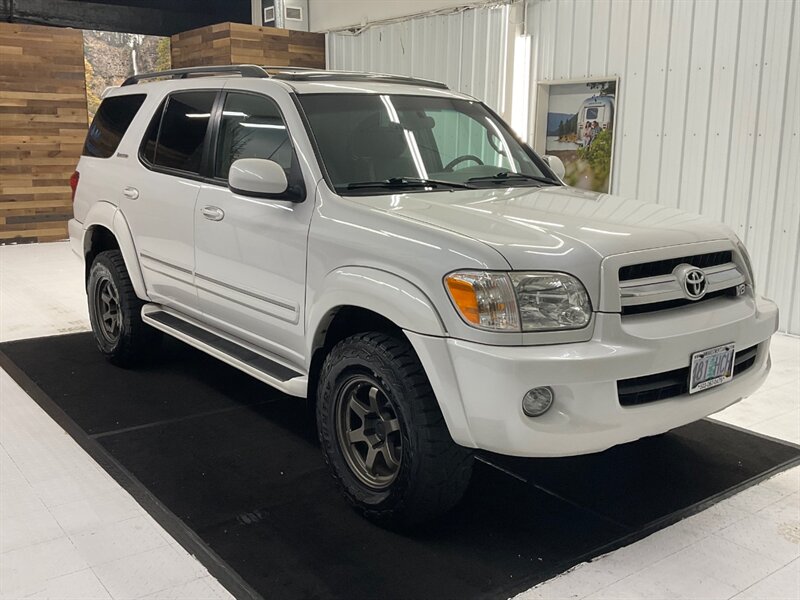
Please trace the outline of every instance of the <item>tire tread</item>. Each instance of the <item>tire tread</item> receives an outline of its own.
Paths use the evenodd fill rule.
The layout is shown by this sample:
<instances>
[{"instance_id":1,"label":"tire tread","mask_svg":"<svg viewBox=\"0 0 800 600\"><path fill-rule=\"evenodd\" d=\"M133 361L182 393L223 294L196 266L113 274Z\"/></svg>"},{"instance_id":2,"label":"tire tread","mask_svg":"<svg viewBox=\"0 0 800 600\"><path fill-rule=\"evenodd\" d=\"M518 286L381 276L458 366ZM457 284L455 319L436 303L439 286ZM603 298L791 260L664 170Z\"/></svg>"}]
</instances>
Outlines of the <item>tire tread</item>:
<instances>
[{"instance_id":1,"label":"tire tread","mask_svg":"<svg viewBox=\"0 0 800 600\"><path fill-rule=\"evenodd\" d=\"M123 257L119 250L108 250L100 253L96 256L92 265L92 271L99 264L106 268L111 274L118 291L123 319L121 336L114 348L106 349L98 342L100 349L110 362L118 366L126 367L138 365L151 356L159 343L161 337L160 332L146 324L141 317L141 310L144 303L136 294ZM92 301L89 297L90 313ZM92 294L92 289L86 291ZM90 283L92 278L90 273Z\"/></svg>"},{"instance_id":2,"label":"tire tread","mask_svg":"<svg viewBox=\"0 0 800 600\"><path fill-rule=\"evenodd\" d=\"M333 466L326 451L325 458L337 483L348 499L365 517L385 525L413 525L437 517L451 508L461 499L470 481L473 463L473 451L455 444L451 437L429 381L410 343L385 332L368 332L354 335L338 343L331 351L322 368L320 391L330 390L330 375L335 364L342 360L356 360L368 365L376 361L392 368L397 379L402 382L412 400L406 407L411 422L405 425L414 428L421 454L413 462L414 467L413 480L399 502L386 507L367 507L351 494L345 481ZM328 405L321 398L318 402L318 419L320 439L324 449L335 443L332 432L322 426L328 416L325 412Z\"/></svg>"}]
</instances>

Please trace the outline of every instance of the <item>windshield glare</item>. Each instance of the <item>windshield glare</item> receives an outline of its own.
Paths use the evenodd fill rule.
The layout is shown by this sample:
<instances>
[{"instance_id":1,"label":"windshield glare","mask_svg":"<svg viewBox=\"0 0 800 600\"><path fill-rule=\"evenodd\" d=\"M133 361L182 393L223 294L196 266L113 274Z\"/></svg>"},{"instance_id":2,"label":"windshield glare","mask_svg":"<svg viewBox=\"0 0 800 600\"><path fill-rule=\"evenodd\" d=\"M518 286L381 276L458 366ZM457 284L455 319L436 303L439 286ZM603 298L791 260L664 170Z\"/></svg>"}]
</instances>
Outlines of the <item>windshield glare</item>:
<instances>
[{"instance_id":1,"label":"windshield glare","mask_svg":"<svg viewBox=\"0 0 800 600\"><path fill-rule=\"evenodd\" d=\"M501 173L517 173L538 178L549 178L511 134L507 127L478 102L447 98L422 96L364 94L316 94L299 96L328 174L338 193L392 193L392 190L352 185L391 180L414 185L410 180L419 179L466 184L470 187L512 187L543 184L536 180L517 177L494 177Z\"/></svg>"}]
</instances>

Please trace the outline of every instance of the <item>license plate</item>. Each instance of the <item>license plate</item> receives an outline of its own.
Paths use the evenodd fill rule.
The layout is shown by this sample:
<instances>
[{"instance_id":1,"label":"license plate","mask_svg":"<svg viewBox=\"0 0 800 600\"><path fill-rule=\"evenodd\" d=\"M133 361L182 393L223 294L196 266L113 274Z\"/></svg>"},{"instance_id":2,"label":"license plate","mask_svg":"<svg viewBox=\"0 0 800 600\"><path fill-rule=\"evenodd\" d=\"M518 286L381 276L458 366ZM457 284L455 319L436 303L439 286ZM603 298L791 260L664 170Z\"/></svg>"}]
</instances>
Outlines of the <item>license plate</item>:
<instances>
[{"instance_id":1,"label":"license plate","mask_svg":"<svg viewBox=\"0 0 800 600\"><path fill-rule=\"evenodd\" d=\"M693 394L722 384L732 379L734 364L734 343L724 345L694 353L691 358L691 366L689 386L689 393Z\"/></svg>"}]
</instances>

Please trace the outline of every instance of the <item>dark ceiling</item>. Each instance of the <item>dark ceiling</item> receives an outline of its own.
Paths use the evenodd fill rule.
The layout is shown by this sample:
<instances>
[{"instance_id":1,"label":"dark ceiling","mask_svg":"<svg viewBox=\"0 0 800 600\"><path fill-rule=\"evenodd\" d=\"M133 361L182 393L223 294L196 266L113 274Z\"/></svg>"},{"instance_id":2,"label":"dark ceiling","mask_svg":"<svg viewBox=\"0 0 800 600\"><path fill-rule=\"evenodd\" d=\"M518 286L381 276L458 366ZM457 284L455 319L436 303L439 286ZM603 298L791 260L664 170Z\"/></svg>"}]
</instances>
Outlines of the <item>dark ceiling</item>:
<instances>
[{"instance_id":1,"label":"dark ceiling","mask_svg":"<svg viewBox=\"0 0 800 600\"><path fill-rule=\"evenodd\" d=\"M0 0L0 20L16 22L154 35L169 35L211 24L228 21L250 23L251 15L250 0L104 0L92 2L77 0Z\"/></svg>"}]
</instances>

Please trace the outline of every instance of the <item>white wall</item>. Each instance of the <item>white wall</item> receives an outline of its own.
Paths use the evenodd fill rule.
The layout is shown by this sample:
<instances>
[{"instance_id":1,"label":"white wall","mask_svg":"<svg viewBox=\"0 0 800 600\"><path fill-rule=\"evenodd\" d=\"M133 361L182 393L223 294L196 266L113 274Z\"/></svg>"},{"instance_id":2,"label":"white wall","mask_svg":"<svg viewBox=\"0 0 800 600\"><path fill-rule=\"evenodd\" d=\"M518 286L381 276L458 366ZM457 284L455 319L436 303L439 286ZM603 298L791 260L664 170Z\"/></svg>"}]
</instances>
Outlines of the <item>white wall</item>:
<instances>
[{"instance_id":1,"label":"white wall","mask_svg":"<svg viewBox=\"0 0 800 600\"><path fill-rule=\"evenodd\" d=\"M532 97L537 89L536 82L611 76L620 77L612 192L708 215L726 222L744 239L753 257L759 292L775 299L781 308L781 329L800 335L800 1L791 0L528 0L527 26L532 38ZM492 36L503 30L505 37L514 26L501 26L484 10L428 18L372 29L356 37L328 36L328 60L331 67L403 73L437 79L485 100L496 109L507 100L507 77L494 74L501 65L510 68L510 58L498 56L498 49L510 47ZM531 97L531 125L537 100Z\"/></svg>"},{"instance_id":2,"label":"white wall","mask_svg":"<svg viewBox=\"0 0 800 600\"><path fill-rule=\"evenodd\" d=\"M473 3L474 0L326 0L309 0L310 27L312 31L325 31L353 26L385 19L401 17L438 9L462 6Z\"/></svg>"},{"instance_id":3,"label":"white wall","mask_svg":"<svg viewBox=\"0 0 800 600\"><path fill-rule=\"evenodd\" d=\"M532 80L553 81L598 76L619 75L619 117L616 122L612 192L708 215L728 223L745 242L753 258L759 291L776 300L781 308L781 328L800 335L800 85L800 4L795 0L651 0L544 0L528 3L528 26L534 51Z\"/></svg>"},{"instance_id":4,"label":"white wall","mask_svg":"<svg viewBox=\"0 0 800 600\"><path fill-rule=\"evenodd\" d=\"M508 5L491 8L476 9L447 15L437 15L412 19L398 23L372 27L357 35L334 33L328 34L326 53L329 69L382 72L417 76L447 83L451 88L480 98L499 112L503 112L507 100L506 85L506 48L508 41Z\"/></svg>"}]
</instances>

